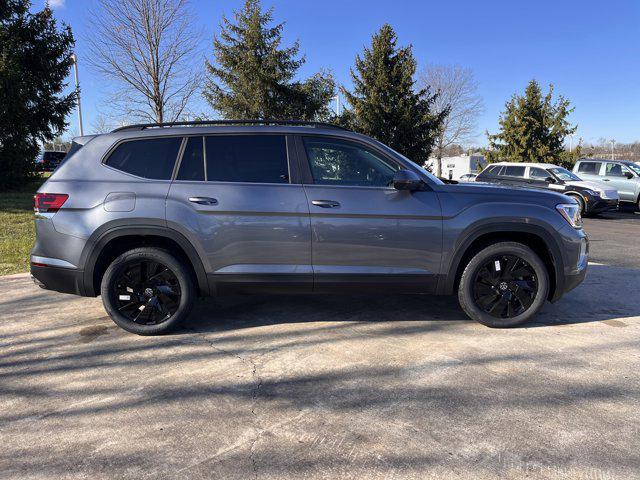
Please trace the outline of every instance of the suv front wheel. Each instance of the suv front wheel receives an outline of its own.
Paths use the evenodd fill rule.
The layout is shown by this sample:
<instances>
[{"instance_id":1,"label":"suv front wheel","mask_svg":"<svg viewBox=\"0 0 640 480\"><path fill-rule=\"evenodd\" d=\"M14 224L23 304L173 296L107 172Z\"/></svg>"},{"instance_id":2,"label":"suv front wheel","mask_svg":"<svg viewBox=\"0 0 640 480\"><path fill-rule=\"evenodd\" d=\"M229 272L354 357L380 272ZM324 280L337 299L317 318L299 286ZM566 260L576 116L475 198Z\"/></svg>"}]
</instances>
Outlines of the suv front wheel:
<instances>
[{"instance_id":1,"label":"suv front wheel","mask_svg":"<svg viewBox=\"0 0 640 480\"><path fill-rule=\"evenodd\" d=\"M531 249L522 244L514 242L501 242L489 246L474 255L465 268L460 281L458 292L460 305L470 318L490 327L510 327L527 322L538 312L543 305L549 293L549 275L543 262Z\"/></svg>"},{"instance_id":2,"label":"suv front wheel","mask_svg":"<svg viewBox=\"0 0 640 480\"><path fill-rule=\"evenodd\" d=\"M154 248L137 248L124 253L115 259L107 269L102 280L101 295L105 309L115 323L127 331L141 335L152 335L166 333L178 325L188 315L197 294L190 271L177 259L165 250Z\"/></svg>"}]
</instances>

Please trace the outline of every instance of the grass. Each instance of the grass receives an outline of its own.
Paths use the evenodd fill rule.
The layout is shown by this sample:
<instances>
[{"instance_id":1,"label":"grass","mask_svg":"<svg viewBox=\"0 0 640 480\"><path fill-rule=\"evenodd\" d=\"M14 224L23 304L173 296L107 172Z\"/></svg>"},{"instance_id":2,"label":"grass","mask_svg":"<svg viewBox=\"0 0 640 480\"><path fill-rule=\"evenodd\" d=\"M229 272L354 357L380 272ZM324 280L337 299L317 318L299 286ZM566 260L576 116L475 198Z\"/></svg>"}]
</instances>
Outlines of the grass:
<instances>
[{"instance_id":1,"label":"grass","mask_svg":"<svg viewBox=\"0 0 640 480\"><path fill-rule=\"evenodd\" d=\"M29 254L35 239L33 206L34 202L33 197L35 192L49 174L45 174L44 176L26 184L18 190L5 192L0 192L0 275L17 273L29 271Z\"/></svg>"}]
</instances>

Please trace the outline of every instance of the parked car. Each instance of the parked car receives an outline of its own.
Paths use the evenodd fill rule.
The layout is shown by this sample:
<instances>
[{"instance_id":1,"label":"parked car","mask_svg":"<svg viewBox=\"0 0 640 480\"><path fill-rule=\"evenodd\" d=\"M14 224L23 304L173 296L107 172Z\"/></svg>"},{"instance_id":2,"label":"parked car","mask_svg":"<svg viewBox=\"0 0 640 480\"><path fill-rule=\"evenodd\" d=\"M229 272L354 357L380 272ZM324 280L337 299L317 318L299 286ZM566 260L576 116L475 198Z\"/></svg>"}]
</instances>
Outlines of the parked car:
<instances>
[{"instance_id":1,"label":"parked car","mask_svg":"<svg viewBox=\"0 0 640 480\"><path fill-rule=\"evenodd\" d=\"M580 207L581 214L586 215L600 213L604 211L617 209L619 200L618 193L615 189L596 182L585 181L570 171L562 167L551 164L537 163L515 163L501 162L489 166L477 176L476 181L494 183L511 186L545 189L550 189L574 198Z\"/></svg>"},{"instance_id":2,"label":"parked car","mask_svg":"<svg viewBox=\"0 0 640 480\"><path fill-rule=\"evenodd\" d=\"M463 183L468 182L474 182L478 174L474 173L467 173L469 174L465 174L460 177L459 181Z\"/></svg>"},{"instance_id":3,"label":"parked car","mask_svg":"<svg viewBox=\"0 0 640 480\"><path fill-rule=\"evenodd\" d=\"M294 122L243 122L131 125L103 135L74 139L79 148L46 181L35 196L36 241L31 254L31 274L43 288L88 296L101 295L106 310L117 325L131 332L146 335L167 332L185 319L196 297L234 292L400 293L456 294L468 316L490 327L509 327L528 321L547 300L554 302L585 279L589 243L582 229L579 208L574 200L552 191L503 188L480 184L446 184L392 149L368 137L332 125Z\"/></svg>"},{"instance_id":4,"label":"parked car","mask_svg":"<svg viewBox=\"0 0 640 480\"><path fill-rule=\"evenodd\" d=\"M629 202L634 204L640 210L640 167L635 163L627 161L608 160L600 159L580 159L575 165L573 171L584 179L604 182L612 188L617 189L621 202Z\"/></svg>"},{"instance_id":5,"label":"parked car","mask_svg":"<svg viewBox=\"0 0 640 480\"><path fill-rule=\"evenodd\" d=\"M66 155L66 152L60 151L46 150L40 153L36 159L36 171L43 171L47 172L52 171L60 164Z\"/></svg>"}]
</instances>

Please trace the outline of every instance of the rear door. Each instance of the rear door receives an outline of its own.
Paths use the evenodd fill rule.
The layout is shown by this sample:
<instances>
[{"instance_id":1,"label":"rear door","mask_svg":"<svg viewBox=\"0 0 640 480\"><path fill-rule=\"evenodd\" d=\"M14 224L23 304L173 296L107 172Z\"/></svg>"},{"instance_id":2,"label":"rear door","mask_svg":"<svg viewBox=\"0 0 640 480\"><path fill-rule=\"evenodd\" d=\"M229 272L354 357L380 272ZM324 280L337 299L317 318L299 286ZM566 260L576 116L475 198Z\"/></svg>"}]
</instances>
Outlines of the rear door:
<instances>
[{"instance_id":1,"label":"rear door","mask_svg":"<svg viewBox=\"0 0 640 480\"><path fill-rule=\"evenodd\" d=\"M309 213L302 185L291 183L290 137L278 134L187 136L176 174L167 199L167 220L170 227L180 231L191 240L207 263L204 268L217 289L250 287L252 291L261 286L286 286L303 290L312 289L311 247Z\"/></svg>"},{"instance_id":2,"label":"rear door","mask_svg":"<svg viewBox=\"0 0 640 480\"><path fill-rule=\"evenodd\" d=\"M499 183L504 185L511 186L529 186L526 178L525 177L525 173L526 167L518 165L505 165L501 170L499 176Z\"/></svg>"},{"instance_id":3,"label":"rear door","mask_svg":"<svg viewBox=\"0 0 640 480\"><path fill-rule=\"evenodd\" d=\"M321 136L300 137L298 147L302 168L306 170L305 190L311 216L314 287L315 291L382 288L399 290L405 292L431 292L435 290L442 249L442 222L440 205L436 194L432 191L409 192L395 190L392 186L393 173L401 168L400 164L384 152L354 140Z\"/></svg>"},{"instance_id":4,"label":"rear door","mask_svg":"<svg viewBox=\"0 0 640 480\"><path fill-rule=\"evenodd\" d=\"M577 167L574 171L582 180L601 181L604 179L600 175L601 167L603 162L589 161L580 161Z\"/></svg>"}]
</instances>

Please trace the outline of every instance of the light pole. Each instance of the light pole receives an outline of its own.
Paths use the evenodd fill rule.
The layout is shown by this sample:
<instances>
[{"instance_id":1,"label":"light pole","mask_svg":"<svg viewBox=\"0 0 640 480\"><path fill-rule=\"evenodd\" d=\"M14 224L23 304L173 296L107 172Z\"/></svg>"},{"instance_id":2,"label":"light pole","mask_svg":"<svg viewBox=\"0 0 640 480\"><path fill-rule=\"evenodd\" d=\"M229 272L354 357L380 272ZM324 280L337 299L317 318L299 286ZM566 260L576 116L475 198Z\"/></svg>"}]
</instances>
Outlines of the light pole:
<instances>
[{"instance_id":1,"label":"light pole","mask_svg":"<svg viewBox=\"0 0 640 480\"><path fill-rule=\"evenodd\" d=\"M611 146L611 156L612 160L615 160L614 148L615 140L613 139L610 140Z\"/></svg>"},{"instance_id":2,"label":"light pole","mask_svg":"<svg viewBox=\"0 0 640 480\"><path fill-rule=\"evenodd\" d=\"M75 77L75 81L77 97L77 107L79 130L80 136L83 136L83 124L82 117L81 104L79 84L78 63L76 54L74 52L71 56L71 60L73 61Z\"/></svg>"},{"instance_id":3,"label":"light pole","mask_svg":"<svg viewBox=\"0 0 640 480\"><path fill-rule=\"evenodd\" d=\"M341 109L340 101L340 97L339 95L335 95L332 99L335 99L336 101L336 115L339 116L340 116L340 107Z\"/></svg>"},{"instance_id":4,"label":"light pole","mask_svg":"<svg viewBox=\"0 0 640 480\"><path fill-rule=\"evenodd\" d=\"M569 153L571 153L573 149L573 139L575 135L576 134L569 134L570 140L570 148Z\"/></svg>"}]
</instances>

